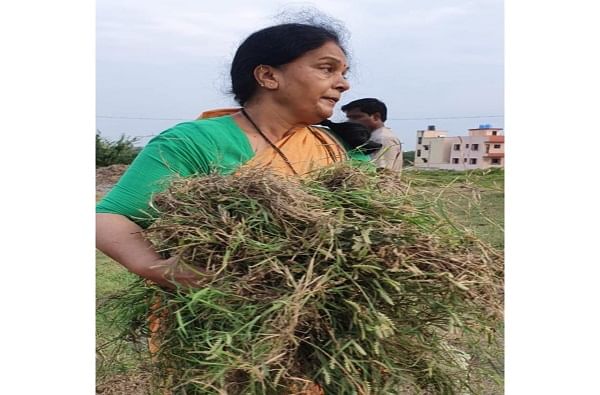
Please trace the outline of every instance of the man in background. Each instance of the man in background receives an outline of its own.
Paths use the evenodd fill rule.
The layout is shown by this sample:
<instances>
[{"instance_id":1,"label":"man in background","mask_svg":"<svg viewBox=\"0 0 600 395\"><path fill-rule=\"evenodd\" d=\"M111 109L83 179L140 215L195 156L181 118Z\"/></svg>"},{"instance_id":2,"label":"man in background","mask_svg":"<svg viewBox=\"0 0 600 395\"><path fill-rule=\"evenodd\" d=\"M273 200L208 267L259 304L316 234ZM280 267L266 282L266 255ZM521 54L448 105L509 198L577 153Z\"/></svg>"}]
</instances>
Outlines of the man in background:
<instances>
[{"instance_id":1,"label":"man in background","mask_svg":"<svg viewBox=\"0 0 600 395\"><path fill-rule=\"evenodd\" d=\"M351 102L340 107L350 121L359 123L368 128L371 133L370 140L382 144L382 148L377 152L370 155L376 166L397 171L401 171L403 161L401 143L399 139L395 136L390 128L386 127L384 123L387 118L387 108L385 104L376 98L363 98Z\"/></svg>"}]
</instances>

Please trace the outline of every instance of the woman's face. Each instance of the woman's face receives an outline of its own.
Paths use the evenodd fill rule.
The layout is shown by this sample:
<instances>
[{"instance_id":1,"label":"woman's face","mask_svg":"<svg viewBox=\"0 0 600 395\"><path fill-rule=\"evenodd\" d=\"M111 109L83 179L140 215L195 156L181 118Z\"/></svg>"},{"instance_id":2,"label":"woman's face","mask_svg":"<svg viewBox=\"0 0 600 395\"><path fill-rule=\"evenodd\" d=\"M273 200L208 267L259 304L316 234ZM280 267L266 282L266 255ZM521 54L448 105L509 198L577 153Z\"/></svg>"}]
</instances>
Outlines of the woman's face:
<instances>
[{"instance_id":1,"label":"woman's face","mask_svg":"<svg viewBox=\"0 0 600 395\"><path fill-rule=\"evenodd\" d=\"M340 99L342 93L349 89L349 84L345 77L348 68L346 56L339 46L333 42L327 42L322 46L306 53L299 58L278 68L276 73L278 78L279 86L275 93L276 99L288 109L301 122L314 124L331 117L335 105Z\"/></svg>"}]
</instances>

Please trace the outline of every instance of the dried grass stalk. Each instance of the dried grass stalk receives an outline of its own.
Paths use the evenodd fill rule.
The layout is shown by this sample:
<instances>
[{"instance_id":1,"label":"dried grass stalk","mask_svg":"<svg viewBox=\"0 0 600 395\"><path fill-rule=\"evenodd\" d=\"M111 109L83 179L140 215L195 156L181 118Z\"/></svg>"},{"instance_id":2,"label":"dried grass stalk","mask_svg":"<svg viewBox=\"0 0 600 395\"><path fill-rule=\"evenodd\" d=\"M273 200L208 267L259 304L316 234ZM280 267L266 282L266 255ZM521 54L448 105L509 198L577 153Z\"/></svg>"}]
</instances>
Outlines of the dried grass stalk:
<instances>
[{"instance_id":1,"label":"dried grass stalk","mask_svg":"<svg viewBox=\"0 0 600 395\"><path fill-rule=\"evenodd\" d=\"M264 170L246 169L229 176L217 175L177 180L153 201L160 217L145 234L163 252L180 256L179 265L189 265L205 273L201 289L171 291L140 283L119 299L123 315L132 326L132 332L147 336L146 318L151 304L158 298L165 318L162 326L160 354L156 355L158 376L179 394L290 394L317 384L328 394L391 394L411 392L452 393L467 390L477 392L475 377L481 373L471 357L489 353L488 342L481 341L483 333L492 336L502 317L503 255L448 221L429 200L391 173L344 164L322 170L301 181L278 176Z\"/></svg>"}]
</instances>

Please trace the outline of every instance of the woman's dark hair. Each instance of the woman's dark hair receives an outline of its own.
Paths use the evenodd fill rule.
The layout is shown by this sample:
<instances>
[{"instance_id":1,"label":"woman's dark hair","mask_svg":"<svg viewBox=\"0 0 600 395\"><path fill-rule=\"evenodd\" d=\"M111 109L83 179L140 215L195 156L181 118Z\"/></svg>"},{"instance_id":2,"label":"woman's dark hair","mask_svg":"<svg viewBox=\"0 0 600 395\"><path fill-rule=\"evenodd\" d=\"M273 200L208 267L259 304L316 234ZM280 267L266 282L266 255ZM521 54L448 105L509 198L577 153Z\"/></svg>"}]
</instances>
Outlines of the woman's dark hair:
<instances>
[{"instance_id":1,"label":"woman's dark hair","mask_svg":"<svg viewBox=\"0 0 600 395\"><path fill-rule=\"evenodd\" d=\"M357 149L366 154L374 153L382 147L382 144L370 140L371 133L364 125L354 122L345 122L335 123L329 120L325 120L319 123L329 128L333 133L347 144L350 149Z\"/></svg>"},{"instance_id":2,"label":"woman's dark hair","mask_svg":"<svg viewBox=\"0 0 600 395\"><path fill-rule=\"evenodd\" d=\"M325 27L299 23L287 23L266 28L251 34L240 46L237 50L231 65L231 73L232 92L236 101L243 106L254 94L258 86L254 76L254 69L261 64L276 67L289 63L303 55L307 52L318 48L328 42L335 42L346 54L346 51L340 43L340 36L335 30Z\"/></svg>"}]
</instances>

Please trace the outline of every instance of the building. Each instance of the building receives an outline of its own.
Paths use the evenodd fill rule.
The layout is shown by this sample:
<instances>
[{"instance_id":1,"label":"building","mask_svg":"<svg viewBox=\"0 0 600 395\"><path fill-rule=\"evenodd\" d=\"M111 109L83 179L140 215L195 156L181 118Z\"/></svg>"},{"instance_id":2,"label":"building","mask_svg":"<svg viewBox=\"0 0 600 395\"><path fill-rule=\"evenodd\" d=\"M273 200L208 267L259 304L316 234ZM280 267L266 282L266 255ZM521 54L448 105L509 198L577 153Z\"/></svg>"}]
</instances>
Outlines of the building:
<instances>
[{"instance_id":1,"label":"building","mask_svg":"<svg viewBox=\"0 0 600 395\"><path fill-rule=\"evenodd\" d=\"M434 125L428 126L427 130L417 130L417 143L415 151L415 167L422 168L457 170L483 169L493 167L504 167L504 137L502 128L493 128L488 123L476 129L469 129L469 136L448 136L446 131L436 130Z\"/></svg>"}]
</instances>

